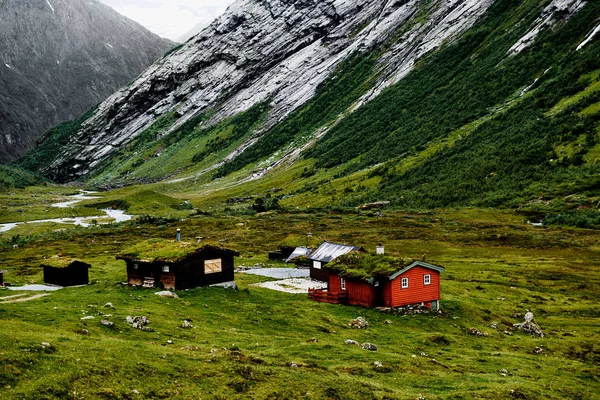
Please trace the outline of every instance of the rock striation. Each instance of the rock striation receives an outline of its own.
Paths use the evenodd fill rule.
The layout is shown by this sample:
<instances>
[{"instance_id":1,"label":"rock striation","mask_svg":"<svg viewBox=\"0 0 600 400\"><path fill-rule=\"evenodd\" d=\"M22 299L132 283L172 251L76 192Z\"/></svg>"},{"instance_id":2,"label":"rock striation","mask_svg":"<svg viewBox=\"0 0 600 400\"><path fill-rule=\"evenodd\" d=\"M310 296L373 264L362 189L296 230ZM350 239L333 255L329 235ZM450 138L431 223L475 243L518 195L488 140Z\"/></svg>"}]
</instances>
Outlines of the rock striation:
<instances>
[{"instance_id":1,"label":"rock striation","mask_svg":"<svg viewBox=\"0 0 600 400\"><path fill-rule=\"evenodd\" d=\"M212 117L204 123L209 126L248 109L257 103L269 101L271 109L262 132L276 124L311 99L319 85L352 53L369 51L385 43L390 44L380 59L378 67L380 78L373 89L361 102L367 102L385 88L403 78L414 66L418 59L444 43L455 39L484 15L493 0L436 0L429 2L409 0L238 0L226 13L168 57L161 59L143 73L130 85L122 89L103 102L51 164L44 167L42 172L53 179L64 182L76 179L89 173L117 149L133 140L165 113L175 112L178 119L170 132L201 113L211 109ZM252 138L229 157L234 157L256 139Z\"/></svg>"},{"instance_id":2,"label":"rock striation","mask_svg":"<svg viewBox=\"0 0 600 400\"><path fill-rule=\"evenodd\" d=\"M78 118L116 90L129 82L175 45L153 34L138 24L128 19L96 0L1 0L0 5L0 100L0 162L13 160L33 146L37 138L51 127L62 121Z\"/></svg>"}]
</instances>

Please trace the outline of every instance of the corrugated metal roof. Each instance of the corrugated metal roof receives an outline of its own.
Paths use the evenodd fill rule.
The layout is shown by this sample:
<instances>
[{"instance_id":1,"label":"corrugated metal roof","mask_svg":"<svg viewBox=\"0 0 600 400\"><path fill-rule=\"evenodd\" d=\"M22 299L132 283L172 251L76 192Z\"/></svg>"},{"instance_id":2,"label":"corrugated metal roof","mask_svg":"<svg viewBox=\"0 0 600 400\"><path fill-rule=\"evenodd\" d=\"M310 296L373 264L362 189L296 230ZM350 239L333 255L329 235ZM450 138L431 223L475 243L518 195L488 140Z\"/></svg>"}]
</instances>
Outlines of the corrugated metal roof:
<instances>
[{"instance_id":1,"label":"corrugated metal roof","mask_svg":"<svg viewBox=\"0 0 600 400\"><path fill-rule=\"evenodd\" d=\"M362 247L355 246L351 246L333 243L325 242L320 245L320 247L307 257L311 260L323 262L327 263L342 255L346 254L353 251L363 251Z\"/></svg>"},{"instance_id":2,"label":"corrugated metal roof","mask_svg":"<svg viewBox=\"0 0 600 400\"><path fill-rule=\"evenodd\" d=\"M292 253L286 260L285 263L289 262L293 259L302 256L306 256L310 254L312 250L309 248L301 247L297 247Z\"/></svg>"},{"instance_id":3,"label":"corrugated metal roof","mask_svg":"<svg viewBox=\"0 0 600 400\"><path fill-rule=\"evenodd\" d=\"M437 265L432 264L422 261L414 261L406 267L390 276L389 279L392 280L408 271L409 270L417 266L419 266L437 271L441 273L441 272L445 271L445 268Z\"/></svg>"}]
</instances>

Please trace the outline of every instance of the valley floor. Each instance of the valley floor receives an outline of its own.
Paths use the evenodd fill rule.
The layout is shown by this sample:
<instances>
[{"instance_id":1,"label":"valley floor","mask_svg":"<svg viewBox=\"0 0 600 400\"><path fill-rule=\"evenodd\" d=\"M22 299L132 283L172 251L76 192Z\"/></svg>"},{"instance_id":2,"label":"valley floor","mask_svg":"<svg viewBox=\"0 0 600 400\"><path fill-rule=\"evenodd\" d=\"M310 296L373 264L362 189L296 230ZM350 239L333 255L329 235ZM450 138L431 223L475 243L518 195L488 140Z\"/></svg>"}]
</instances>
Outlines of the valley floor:
<instances>
[{"instance_id":1,"label":"valley floor","mask_svg":"<svg viewBox=\"0 0 600 400\"><path fill-rule=\"evenodd\" d=\"M4 280L14 284L42 283L40 264L45 256L64 255L92 263L90 286L58 290L38 299L19 303L0 302L0 396L4 399L300 399L594 399L600 391L600 355L598 299L600 295L600 236L596 230L532 226L511 210L448 209L429 212L337 212L300 210L241 215L222 211L211 214L187 211L184 219L174 220L147 217L114 225L82 227L39 227L0 234L2 269L8 270ZM402 316L370 309L309 302L306 295L284 293L254 286L274 279L236 272L239 290L199 289L178 292L179 298L159 298L154 291L125 286L125 264L113 257L127 247L149 238L174 238L175 229L181 228L184 241L200 236L242 253L235 265L269 264L266 254L283 242L303 241L316 246L322 239L360 245L372 250L379 241L385 244L388 254L420 258L443 265L441 314ZM538 339L513 329L513 323L522 322L526 310L532 311L546 336ZM149 317L151 331L136 330L126 323L126 316L143 316ZM365 330L349 329L348 322L359 316L365 317L370 326ZM377 352L345 344L346 339L377 344ZM94 209L76 208L71 213L93 215ZM0 289L0 299L20 293ZM47 212L32 205L32 217ZM478 336L468 333L472 327L488 335ZM191 321L192 329L181 328L183 320ZM113 328L102 325L102 320L113 321ZM103 307L110 302L115 309Z\"/></svg>"}]
</instances>

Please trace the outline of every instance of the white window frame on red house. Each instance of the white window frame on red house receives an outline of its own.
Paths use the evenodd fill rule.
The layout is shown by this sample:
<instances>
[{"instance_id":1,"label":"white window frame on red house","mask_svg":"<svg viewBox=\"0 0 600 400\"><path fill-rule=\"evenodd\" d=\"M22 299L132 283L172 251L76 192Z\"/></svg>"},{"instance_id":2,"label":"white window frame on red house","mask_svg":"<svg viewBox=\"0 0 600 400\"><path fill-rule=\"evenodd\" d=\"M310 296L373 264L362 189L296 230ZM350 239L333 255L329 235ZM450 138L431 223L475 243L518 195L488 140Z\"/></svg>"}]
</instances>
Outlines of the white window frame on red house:
<instances>
[{"instance_id":1,"label":"white window frame on red house","mask_svg":"<svg viewBox=\"0 0 600 400\"><path fill-rule=\"evenodd\" d=\"M407 277L403 278L401 278L401 287L402 289L410 287L409 286L409 281Z\"/></svg>"},{"instance_id":2,"label":"white window frame on red house","mask_svg":"<svg viewBox=\"0 0 600 400\"><path fill-rule=\"evenodd\" d=\"M425 274L424 277L424 285L430 285L431 283L431 275L429 274Z\"/></svg>"},{"instance_id":3,"label":"white window frame on red house","mask_svg":"<svg viewBox=\"0 0 600 400\"><path fill-rule=\"evenodd\" d=\"M341 290L346 290L346 282L344 278L341 278L340 285L341 283Z\"/></svg>"}]
</instances>

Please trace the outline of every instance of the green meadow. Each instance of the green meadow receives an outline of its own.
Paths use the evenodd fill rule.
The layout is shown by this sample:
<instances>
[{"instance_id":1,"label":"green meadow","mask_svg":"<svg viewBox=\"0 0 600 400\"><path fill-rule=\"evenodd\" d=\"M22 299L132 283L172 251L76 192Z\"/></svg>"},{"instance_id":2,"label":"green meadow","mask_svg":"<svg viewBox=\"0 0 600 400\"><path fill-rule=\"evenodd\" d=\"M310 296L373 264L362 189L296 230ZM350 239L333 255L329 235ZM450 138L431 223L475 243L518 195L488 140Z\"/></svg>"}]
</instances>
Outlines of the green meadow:
<instances>
[{"instance_id":1,"label":"green meadow","mask_svg":"<svg viewBox=\"0 0 600 400\"><path fill-rule=\"evenodd\" d=\"M536 227L526 223L526 216L515 211L477 208L441 209L425 212L385 208L381 212L287 207L259 214L251 209L252 202L228 206L222 203L201 209L185 206L184 199L155 194L141 196L133 188L101 194L104 198L80 204L63 212L95 214L108 203L126 207L139 218L124 223L89 227L24 225L0 235L4 280L14 285L41 283L43 258L59 255L92 263L90 286L64 289L30 301L10 302L37 294L0 289L0 397L4 399L532 399L595 399L600 391L600 322L597 306L600 290L600 242L597 230L554 226ZM240 251L236 265L264 264L280 268L286 264L267 261L267 253L286 241L316 246L322 239L361 245L372 251L379 241L386 245L386 254L430 260L447 268L442 277L442 314L399 315L378 310L317 303L303 295L282 293L252 286L269 278L236 273L237 290L205 288L177 292L179 298L160 298L154 291L126 286L125 263L114 260L117 253L148 239L174 240L177 227L188 242L201 235L207 243L219 244ZM2 194L2 204L19 201L36 216L43 211L42 203L76 191L51 186L24 189ZM545 335L542 339L513 329L528 309L533 312ZM152 332L133 329L125 320L127 316L147 316ZM370 323L366 330L350 329L347 323L361 315ZM348 339L377 344L377 352L343 343ZM3 222L21 214L16 205L2 211ZM114 328L101 325L101 320L114 321ZM192 329L181 328L183 320L191 321ZM470 335L472 327L488 336Z\"/></svg>"}]
</instances>

